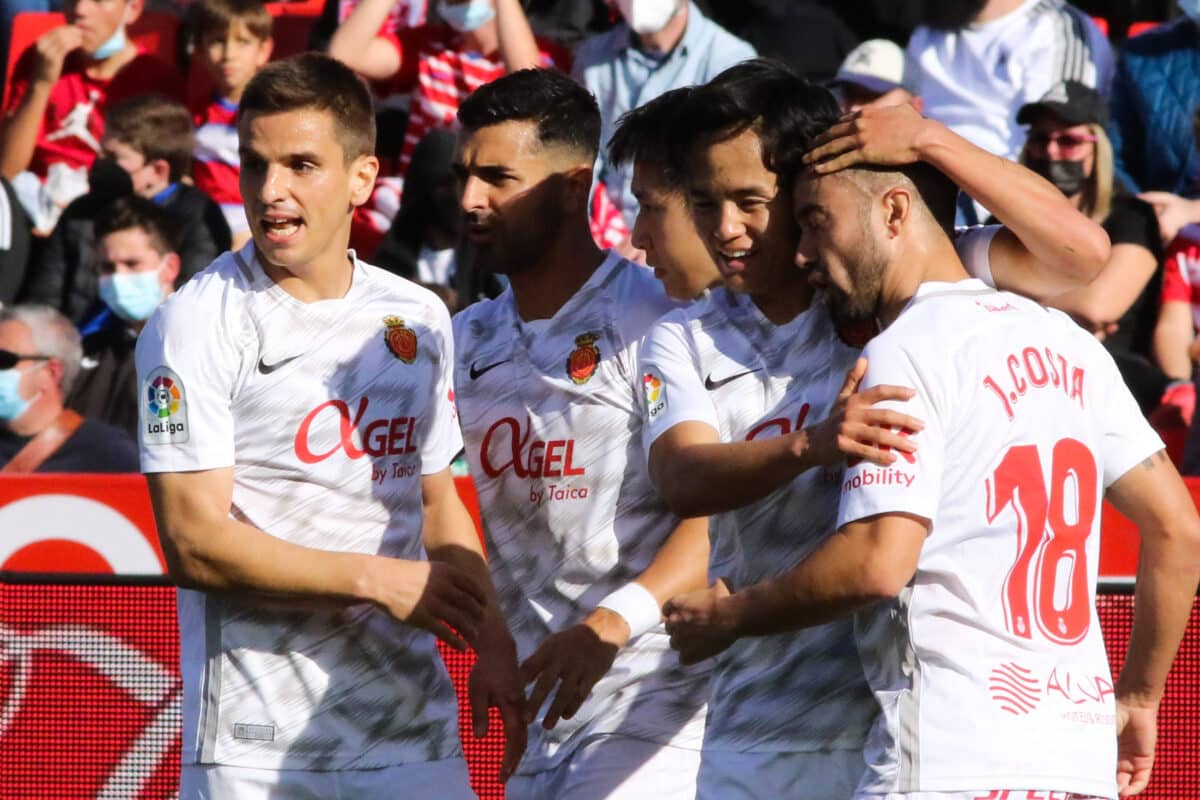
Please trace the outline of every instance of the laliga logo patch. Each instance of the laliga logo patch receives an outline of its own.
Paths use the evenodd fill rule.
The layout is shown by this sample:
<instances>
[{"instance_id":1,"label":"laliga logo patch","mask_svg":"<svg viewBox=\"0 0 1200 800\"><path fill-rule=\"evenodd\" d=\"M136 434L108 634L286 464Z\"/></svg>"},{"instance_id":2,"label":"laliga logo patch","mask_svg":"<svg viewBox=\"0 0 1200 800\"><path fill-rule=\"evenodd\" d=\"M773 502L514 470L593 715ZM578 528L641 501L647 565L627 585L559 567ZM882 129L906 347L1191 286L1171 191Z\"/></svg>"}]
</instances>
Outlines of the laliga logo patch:
<instances>
[{"instance_id":1,"label":"laliga logo patch","mask_svg":"<svg viewBox=\"0 0 1200 800\"><path fill-rule=\"evenodd\" d=\"M416 333L410 328L405 325L402 319L393 315L385 316L383 321L386 326L384 337L388 348L396 358L407 364L412 364L416 358L418 341Z\"/></svg>"},{"instance_id":2,"label":"laliga logo patch","mask_svg":"<svg viewBox=\"0 0 1200 800\"><path fill-rule=\"evenodd\" d=\"M574 384L581 385L587 382L594 375L600 359L600 352L595 343L600 337L595 333L586 333L575 337L576 348L569 356L567 364L567 373Z\"/></svg>"},{"instance_id":3,"label":"laliga logo patch","mask_svg":"<svg viewBox=\"0 0 1200 800\"><path fill-rule=\"evenodd\" d=\"M643 389L646 401L647 417L652 420L666 409L667 403L665 387L659 377L647 372L643 377Z\"/></svg>"},{"instance_id":4,"label":"laliga logo patch","mask_svg":"<svg viewBox=\"0 0 1200 800\"><path fill-rule=\"evenodd\" d=\"M145 444L162 444L185 443L189 438L186 393L181 379L169 368L162 366L150 372L143 384L143 402L140 408L142 435Z\"/></svg>"}]
</instances>

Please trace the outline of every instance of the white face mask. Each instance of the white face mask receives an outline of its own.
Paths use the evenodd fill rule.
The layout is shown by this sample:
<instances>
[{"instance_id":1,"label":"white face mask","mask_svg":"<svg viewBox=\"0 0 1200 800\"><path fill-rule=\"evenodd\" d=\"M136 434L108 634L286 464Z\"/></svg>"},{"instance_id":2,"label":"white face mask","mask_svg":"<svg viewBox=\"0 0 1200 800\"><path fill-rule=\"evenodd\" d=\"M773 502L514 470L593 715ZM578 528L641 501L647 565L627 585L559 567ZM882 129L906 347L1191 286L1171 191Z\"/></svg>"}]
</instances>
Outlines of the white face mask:
<instances>
[{"instance_id":1,"label":"white face mask","mask_svg":"<svg viewBox=\"0 0 1200 800\"><path fill-rule=\"evenodd\" d=\"M617 5L629 28L638 34L644 35L656 33L665 28L681 7L678 0L617 0Z\"/></svg>"},{"instance_id":2,"label":"white face mask","mask_svg":"<svg viewBox=\"0 0 1200 800\"><path fill-rule=\"evenodd\" d=\"M1198 25L1200 25L1200 0L1178 0L1178 5L1180 10L1189 17Z\"/></svg>"}]
</instances>

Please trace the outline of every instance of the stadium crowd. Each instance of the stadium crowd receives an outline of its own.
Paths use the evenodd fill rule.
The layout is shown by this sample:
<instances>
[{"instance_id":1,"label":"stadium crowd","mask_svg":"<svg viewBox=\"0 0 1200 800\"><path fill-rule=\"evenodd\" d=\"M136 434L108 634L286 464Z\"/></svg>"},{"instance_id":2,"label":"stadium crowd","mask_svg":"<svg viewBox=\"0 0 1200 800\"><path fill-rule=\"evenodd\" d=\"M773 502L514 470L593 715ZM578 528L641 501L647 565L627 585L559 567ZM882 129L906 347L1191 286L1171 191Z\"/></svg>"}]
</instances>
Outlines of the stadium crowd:
<instances>
[{"instance_id":1,"label":"stadium crowd","mask_svg":"<svg viewBox=\"0 0 1200 800\"><path fill-rule=\"evenodd\" d=\"M429 771L391 776L432 797L471 796L456 766L452 705L415 627L479 651L481 707L499 706L510 746L503 767L513 797L785 797L798 774L813 781L812 796L958 800L957 788L1054 790L1046 797L1110 797L1109 776L1057 783L1045 732L1030 735L1026 774L1046 785L957 786L952 754L974 759L950 734L926 740L947 755L912 773L898 725L907 710L879 686L898 686L885 629L866 665L851 615L870 598L901 596L910 578L944 575L959 543L920 546L932 520L960 500L924 471L911 495L838 496L852 484L891 481L900 458L970 434L954 406L912 397L917 383L947 398L956 377L925 366L991 352L1023 325L1052 327L1054 347L984 378L1010 422L1049 381L1092 417L1076 434L1105 443L1099 473L1056 445L1052 469L1101 488L1146 530L1169 530L1181 513L1156 432L1183 474L1199 474L1200 288L1200 1L1178 0L1150 30L1119 30L1062 0L921 0L851 4L755 0L326 0L299 43L281 29L289 4L246 0L63 0L64 16L7 56L0 144L0 472L133 472L146 470L173 576L194 590L312 600L332 619L363 598L338 562L304 562L303 547L353 551L361 544L337 516L406 490L380 528L428 530L383 561L437 564L421 597L370 598L407 626L354 630L366 667L287 613L180 610L185 639L220 614L239 664L202 701L259 714L221 731L185 699L185 796L269 796L254 769L325 774L422 763ZM1013 291L1011 328L980 321L917 284L968 280L974 292ZM462 520L442 478L455 456L478 490L490 551L444 532ZM350 487L322 452L420 454L421 468ZM1015 448L978 469L946 448L944 478L994 468L995 503L1037 492L1014 471L1041 471ZM293 448L313 480L242 465L243 452L274 464L273 414L309 412ZM252 677L290 670L304 686L344 677L357 703L305 706L281 682L256 693ZM1035 620L1052 642L1098 646L1077 612L1050 621L1012 601L1009 633L1027 638ZM338 227L344 210L355 280L338 294L328 254L287 243ZM1144 639L1143 686L1118 685L1122 724L1145 733L1137 702L1165 672L1162 641ZM307 375L335 399L269 381L299 357L297 342L340 336ZM416 442L412 410L358 428L381 385L435 421ZM296 176L319 172L328 147L345 155L345 183L281 189L277 161ZM846 220L868 196L890 205L888 250ZM1154 745L1122 740L1121 792L1145 787ZM594 518L554 512L569 500L587 447ZM456 355L418 380L387 372L433 346ZM401 730L379 716L393 695L429 700ZM929 690L930 708L954 695L957 665L947 655ZM1165 547L1147 561L1168 587L1190 563ZM329 403L340 409L341 439L310 434ZM150 15L175 33L157 50L138 37ZM330 569L328 581L294 579L271 561ZM242 536L279 523L292 551ZM299 197L305 217L272 212L271 193ZM316 796L349 796L357 788L291 780ZM763 396L749 402L736 380L762 370ZM1094 755L1095 726L1078 728L1078 763ZM880 708L897 748L867 737ZM830 319L807 313L815 291L835 299ZM1176 610L1181 600L1163 588L1144 607ZM861 281L876 278L877 305L860 308ZM370 683L380 662L414 677ZM365 348L384 320L387 360ZM3 0L5 18L50 7ZM258 370L231 367L252 340ZM880 758L860 785L864 745ZM879 274L838 261L853 249ZM835 193L821 177L862 175ZM1075 377L1084 366L1114 400ZM764 681L788 703L758 702ZM185 383L188 431L176 426ZM272 751L276 727L298 735ZM379 632L404 646L362 644ZM880 550L885 535L912 545ZM490 461L504 437L507 464ZM1066 312L1043 324L1041 306Z\"/></svg>"}]
</instances>

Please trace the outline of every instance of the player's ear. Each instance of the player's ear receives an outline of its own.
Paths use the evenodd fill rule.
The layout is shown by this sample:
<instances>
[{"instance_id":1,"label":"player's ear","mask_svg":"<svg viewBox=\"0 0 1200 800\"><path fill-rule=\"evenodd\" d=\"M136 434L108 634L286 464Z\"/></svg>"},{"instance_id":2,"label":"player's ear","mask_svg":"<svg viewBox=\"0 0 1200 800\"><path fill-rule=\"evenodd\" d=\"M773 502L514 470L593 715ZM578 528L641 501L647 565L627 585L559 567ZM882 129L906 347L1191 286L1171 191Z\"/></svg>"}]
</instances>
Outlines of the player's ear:
<instances>
[{"instance_id":1,"label":"player's ear","mask_svg":"<svg viewBox=\"0 0 1200 800\"><path fill-rule=\"evenodd\" d=\"M581 165L564 173L565 182L563 202L570 211L586 213L589 206L593 176L593 172L591 166Z\"/></svg>"},{"instance_id":2,"label":"player's ear","mask_svg":"<svg viewBox=\"0 0 1200 800\"><path fill-rule=\"evenodd\" d=\"M373 155L363 155L355 158L350 167L350 203L355 207L365 204L369 199L374 187L376 178L379 168L379 160Z\"/></svg>"},{"instance_id":3,"label":"player's ear","mask_svg":"<svg viewBox=\"0 0 1200 800\"><path fill-rule=\"evenodd\" d=\"M900 232L912 213L914 200L913 194L906 186L894 186L882 195L881 201L883 208L883 219L889 238L895 238Z\"/></svg>"}]
</instances>

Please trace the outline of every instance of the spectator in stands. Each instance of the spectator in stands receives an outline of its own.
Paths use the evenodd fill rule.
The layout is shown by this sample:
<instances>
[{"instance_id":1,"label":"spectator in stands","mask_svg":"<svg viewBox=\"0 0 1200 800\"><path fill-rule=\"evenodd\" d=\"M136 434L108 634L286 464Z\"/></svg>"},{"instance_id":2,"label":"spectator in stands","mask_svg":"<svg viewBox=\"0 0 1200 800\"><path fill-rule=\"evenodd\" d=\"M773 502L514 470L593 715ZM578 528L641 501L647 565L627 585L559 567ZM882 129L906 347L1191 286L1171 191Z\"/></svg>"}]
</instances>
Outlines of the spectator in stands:
<instances>
[{"instance_id":1,"label":"spectator in stands","mask_svg":"<svg viewBox=\"0 0 1200 800\"><path fill-rule=\"evenodd\" d=\"M330 40L328 53L376 84L377 93L411 92L408 119L399 158L393 163L381 163L380 175L370 202L356 212L351 242L360 256L370 258L398 211L403 181L417 143L433 128L455 128L455 114L462 99L482 85L512 70L554 64L548 48L535 39L518 0L440 0L436 7L442 23L391 29L387 23L395 0L361 0Z\"/></svg>"},{"instance_id":2,"label":"spectator in stands","mask_svg":"<svg viewBox=\"0 0 1200 800\"><path fill-rule=\"evenodd\" d=\"M31 225L26 213L20 204L11 185L7 180L0 178L0 308L14 301L25 279L30 259L31 235Z\"/></svg>"},{"instance_id":3,"label":"spectator in stands","mask_svg":"<svg viewBox=\"0 0 1200 800\"><path fill-rule=\"evenodd\" d=\"M1195 337L1200 322L1200 224L1190 223L1183 226L1173 240L1166 255L1162 285L1161 306L1154 336L1154 349L1159 365L1172 380L1187 387L1174 390L1181 399L1191 401L1191 407L1181 403L1183 422L1192 424L1195 398L1194 380L1196 376L1195 364L1200 358L1200 340ZM1194 449L1189 442L1189 453L1185 460L1185 474L1200 474L1200 449ZM1200 153L1200 107L1193 116L1194 148Z\"/></svg>"},{"instance_id":4,"label":"spectator in stands","mask_svg":"<svg viewBox=\"0 0 1200 800\"><path fill-rule=\"evenodd\" d=\"M939 121L986 151L1016 160L1024 140L1024 132L1015 122L1017 109L1040 98L1053 86L1072 79L1107 93L1113 70L1110 43L1086 15L1063 0L929 0L924 6L923 24L916 29L908 43L908 53L920 71L920 92L927 116Z\"/></svg>"},{"instance_id":5,"label":"spectator in stands","mask_svg":"<svg viewBox=\"0 0 1200 800\"><path fill-rule=\"evenodd\" d=\"M1112 122L1109 129L1114 148L1118 178L1156 207L1163 243L1168 245L1183 226L1200 222L1200 200L1194 199L1200 184L1200 158L1192 141L1189 118L1200 103L1200 1L1182 0L1178 5L1185 15L1125 42L1112 88Z\"/></svg>"},{"instance_id":6,"label":"spectator in stands","mask_svg":"<svg viewBox=\"0 0 1200 800\"><path fill-rule=\"evenodd\" d=\"M1100 338L1115 359L1129 388L1145 412L1153 411L1167 392L1167 399L1176 397L1176 389L1168 390L1169 379L1155 363L1152 351L1161 282L1159 268L1163 253L1152 206L1119 190L1113 179L1113 153L1104 129L1109 115L1101 94L1076 81L1069 81L1052 88L1042 99L1021 107L1016 116L1018 123L1030 127L1019 161L1054 184L1082 212L1105 227L1113 247L1104 269L1088 287L1046 300L1046 304L1064 310Z\"/></svg>"},{"instance_id":7,"label":"spectator in stands","mask_svg":"<svg viewBox=\"0 0 1200 800\"><path fill-rule=\"evenodd\" d=\"M132 437L136 436L139 410L134 353L137 337L145 323L162 302L173 293L180 268L180 258L172 242L172 232L163 210L147 199L133 195L119 200L101 212L95 223L96 256L99 272L99 294L103 304L83 326L83 356L79 377L67 398L67 405L87 418L99 420L126 430Z\"/></svg>"},{"instance_id":8,"label":"spectator in stands","mask_svg":"<svg viewBox=\"0 0 1200 800\"><path fill-rule=\"evenodd\" d=\"M0 175L13 181L37 231L47 235L68 203L87 191L87 171L100 152L105 107L123 99L155 91L181 97L182 85L177 70L141 50L126 38L125 28L140 15L144 0L70 0L64 4L68 23L47 33L23 54L11 77L11 90L0 131Z\"/></svg>"},{"instance_id":9,"label":"spectator in stands","mask_svg":"<svg viewBox=\"0 0 1200 800\"><path fill-rule=\"evenodd\" d=\"M864 42L852 50L838 69L832 88L844 112L854 112L867 105L897 105L907 102L918 111L923 111L923 102L918 95L919 83L918 70L902 48L888 40L878 39Z\"/></svg>"},{"instance_id":10,"label":"spectator in stands","mask_svg":"<svg viewBox=\"0 0 1200 800\"><path fill-rule=\"evenodd\" d=\"M70 321L51 308L33 305L19 305L0 310L0 473L55 472L138 472L138 454L132 440L123 431L93 420L86 420L64 406L64 398L77 378L81 357L80 336Z\"/></svg>"},{"instance_id":11,"label":"spectator in stands","mask_svg":"<svg viewBox=\"0 0 1200 800\"><path fill-rule=\"evenodd\" d=\"M237 250L251 238L242 202L238 181L239 165L236 112L243 90L255 73L269 61L272 50L272 17L261 0L202 0L195 8L194 44L196 53L212 79L216 89L204 107L193 109L196 128L196 141L192 171L195 185L220 205L232 235L232 249Z\"/></svg>"},{"instance_id":12,"label":"spectator in stands","mask_svg":"<svg viewBox=\"0 0 1200 800\"><path fill-rule=\"evenodd\" d=\"M851 29L828 0L708 0L703 4L713 20L736 36L748 42L761 57L777 60L787 65L792 71L813 81L823 83L831 79L840 65L861 39Z\"/></svg>"},{"instance_id":13,"label":"spectator in stands","mask_svg":"<svg viewBox=\"0 0 1200 800\"><path fill-rule=\"evenodd\" d=\"M726 68L756 55L752 46L729 33L703 15L698 7L688 0L615 0L624 20L610 31L586 39L576 52L573 74L596 98L600 108L602 125L601 142L610 140L622 115L672 89L706 83ZM633 227L638 205L631 191L632 165L617 166L610 163L602 152L596 167L597 177L620 213L627 228Z\"/></svg>"},{"instance_id":14,"label":"spectator in stands","mask_svg":"<svg viewBox=\"0 0 1200 800\"><path fill-rule=\"evenodd\" d=\"M498 295L503 288L493 275L472 268L472 249L460 239L462 217L458 202L456 178L452 169L456 134L445 129L434 129L427 134L414 150L412 163L407 176L399 213L374 256L375 265L419 283L439 295L453 313L477 300Z\"/></svg>"},{"instance_id":15,"label":"spectator in stands","mask_svg":"<svg viewBox=\"0 0 1200 800\"><path fill-rule=\"evenodd\" d=\"M178 232L178 251L181 257L180 283L193 276L230 247L230 231L220 208L203 191L181 180L189 174L195 142L191 115L181 103L154 94L123 101L109 111L102 147L106 159L111 159L131 180L133 193L161 205ZM56 307L77 323L82 322L98 299L93 224L100 211L115 198L103 191L90 193L71 204L49 242L40 265L32 272L26 296L32 301ZM98 168L110 172L112 165L98 161Z\"/></svg>"}]
</instances>

